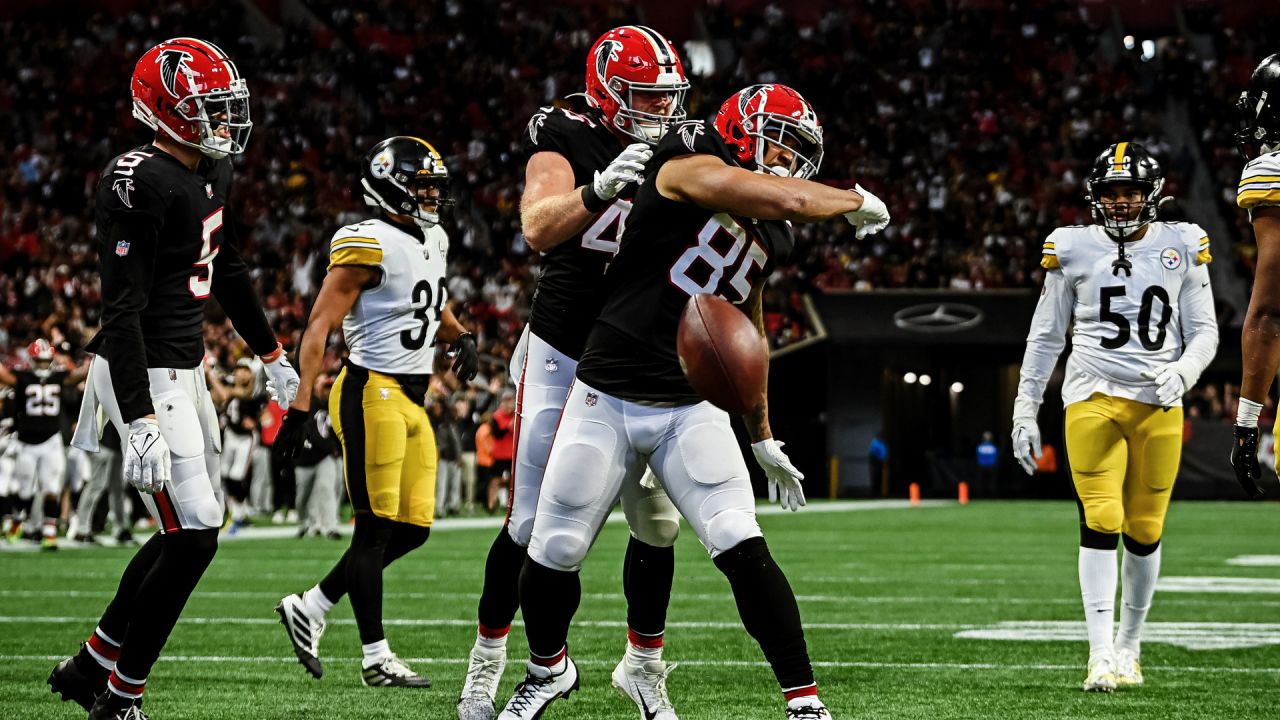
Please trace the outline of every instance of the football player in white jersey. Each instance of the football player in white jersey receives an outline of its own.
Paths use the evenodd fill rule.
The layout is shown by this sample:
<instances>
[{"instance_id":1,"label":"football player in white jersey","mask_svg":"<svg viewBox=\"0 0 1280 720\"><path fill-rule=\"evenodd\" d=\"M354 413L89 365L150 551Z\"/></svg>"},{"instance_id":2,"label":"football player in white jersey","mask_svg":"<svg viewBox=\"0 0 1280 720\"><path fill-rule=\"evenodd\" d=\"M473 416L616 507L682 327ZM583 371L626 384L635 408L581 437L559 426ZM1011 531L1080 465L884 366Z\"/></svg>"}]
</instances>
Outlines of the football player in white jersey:
<instances>
[{"instance_id":1,"label":"football player in white jersey","mask_svg":"<svg viewBox=\"0 0 1280 720\"><path fill-rule=\"evenodd\" d=\"M439 225L439 208L447 202L448 173L439 154L427 141L398 135L378 143L364 159L361 184L366 204L382 211L379 217L339 229L331 241L328 273L313 308L299 351L299 366L305 387L315 387L329 335L341 325L350 355L333 387L328 406L333 429L342 446L346 482L356 518L352 544L331 572L310 590L284 597L276 607L300 662L317 679L324 673L317 648L329 609L349 593L363 649L363 682L370 686L430 687L430 680L414 672L390 650L382 625L382 568L426 542L434 518L437 447L424 404L438 340L449 343L457 355L453 370L463 383L472 379L478 370L477 344L446 304L447 233ZM290 406L274 445L287 462L301 449L313 410L310 393L302 393Z\"/></svg>"},{"instance_id":2,"label":"football player in white jersey","mask_svg":"<svg viewBox=\"0 0 1280 720\"><path fill-rule=\"evenodd\" d=\"M1247 159L1238 188L1237 204L1248 211L1257 246L1257 260L1252 294L1242 332L1243 372L1236 423L1232 463L1237 479L1250 498L1263 497L1258 457L1258 418L1280 364L1280 53L1264 59L1253 73L1249 87L1241 96L1237 106L1244 124L1237 137L1240 152Z\"/></svg>"},{"instance_id":3,"label":"football player in white jersey","mask_svg":"<svg viewBox=\"0 0 1280 720\"><path fill-rule=\"evenodd\" d=\"M1218 334L1207 265L1211 262L1208 237L1196 224L1155 221L1164 180L1158 163L1138 144L1121 141L1100 154L1085 184L1096 224L1057 228L1044 242L1042 265L1048 272L1028 337L1013 418L1013 453L1028 474L1033 474L1042 443L1036 419L1046 386L1072 327L1072 345L1063 386L1066 444L1080 512L1079 574L1090 647L1084 691L1111 691L1119 685L1143 683L1139 661L1141 629L1151 603L1160 564L1163 525L1180 459L1183 426L1182 395L1194 384L1217 350ZM1117 578L1116 550L1123 538L1122 605L1118 635L1112 638Z\"/></svg>"}]
</instances>

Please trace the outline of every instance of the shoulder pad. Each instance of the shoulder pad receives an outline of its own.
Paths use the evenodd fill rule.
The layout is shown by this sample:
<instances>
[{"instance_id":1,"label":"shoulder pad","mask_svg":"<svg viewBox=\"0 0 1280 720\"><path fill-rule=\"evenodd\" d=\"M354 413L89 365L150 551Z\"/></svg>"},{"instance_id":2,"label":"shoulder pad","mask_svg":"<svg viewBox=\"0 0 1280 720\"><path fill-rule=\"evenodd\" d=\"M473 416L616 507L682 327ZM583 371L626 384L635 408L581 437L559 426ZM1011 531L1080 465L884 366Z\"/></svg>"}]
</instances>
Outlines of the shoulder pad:
<instances>
[{"instance_id":1,"label":"shoulder pad","mask_svg":"<svg viewBox=\"0 0 1280 720\"><path fill-rule=\"evenodd\" d=\"M1206 231L1197 224L1189 222L1172 223L1174 229L1179 233L1185 245L1188 256L1192 257L1195 265L1209 265L1213 260L1210 250L1210 239Z\"/></svg>"},{"instance_id":2,"label":"shoulder pad","mask_svg":"<svg viewBox=\"0 0 1280 720\"><path fill-rule=\"evenodd\" d=\"M1050 270L1061 269L1062 256L1069 250L1071 230L1081 226L1056 228L1045 240L1042 247L1041 267Z\"/></svg>"},{"instance_id":3,"label":"shoulder pad","mask_svg":"<svg viewBox=\"0 0 1280 720\"><path fill-rule=\"evenodd\" d=\"M588 115L561 108L547 106L540 109L530 118L522 141L528 155L541 151L564 152L565 145L571 142L573 135L584 130L593 130L600 127L599 120Z\"/></svg>"},{"instance_id":4,"label":"shoulder pad","mask_svg":"<svg viewBox=\"0 0 1280 720\"><path fill-rule=\"evenodd\" d=\"M1237 195L1237 205L1243 209L1251 209L1255 207L1280 205L1280 153L1268 153L1257 157L1247 163L1242 172Z\"/></svg>"}]
</instances>

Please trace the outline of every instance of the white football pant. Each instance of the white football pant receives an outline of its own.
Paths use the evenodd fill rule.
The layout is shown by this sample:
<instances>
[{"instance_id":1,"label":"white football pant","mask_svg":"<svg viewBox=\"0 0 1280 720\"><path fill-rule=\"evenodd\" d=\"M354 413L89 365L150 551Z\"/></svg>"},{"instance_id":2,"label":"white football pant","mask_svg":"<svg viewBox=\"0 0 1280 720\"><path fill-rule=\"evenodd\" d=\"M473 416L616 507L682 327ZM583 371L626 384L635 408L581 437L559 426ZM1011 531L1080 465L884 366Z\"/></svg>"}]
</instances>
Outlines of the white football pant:
<instances>
[{"instance_id":1,"label":"white football pant","mask_svg":"<svg viewBox=\"0 0 1280 720\"><path fill-rule=\"evenodd\" d=\"M37 491L45 495L58 495L62 490L67 467L67 452L61 433L56 433L39 444L29 444L14 440L17 447L14 471L14 480L17 490L17 495L24 500L32 499Z\"/></svg>"}]
</instances>

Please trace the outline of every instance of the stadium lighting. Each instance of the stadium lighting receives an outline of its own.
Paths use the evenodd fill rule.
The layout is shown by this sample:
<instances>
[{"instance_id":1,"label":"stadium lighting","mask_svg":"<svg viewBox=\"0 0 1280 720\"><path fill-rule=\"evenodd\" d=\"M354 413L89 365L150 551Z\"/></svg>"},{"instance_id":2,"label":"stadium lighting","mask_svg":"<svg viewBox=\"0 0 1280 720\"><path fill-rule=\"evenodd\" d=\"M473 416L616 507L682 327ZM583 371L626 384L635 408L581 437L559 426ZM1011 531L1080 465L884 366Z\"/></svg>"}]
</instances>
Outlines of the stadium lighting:
<instances>
[{"instance_id":1,"label":"stadium lighting","mask_svg":"<svg viewBox=\"0 0 1280 720\"><path fill-rule=\"evenodd\" d=\"M927 386L931 384L932 380L931 376L925 374L919 375L919 381L922 386Z\"/></svg>"},{"instance_id":2,"label":"stadium lighting","mask_svg":"<svg viewBox=\"0 0 1280 720\"><path fill-rule=\"evenodd\" d=\"M1126 35L1123 39L1123 43L1126 50L1132 51L1136 45L1136 38L1132 35Z\"/></svg>"},{"instance_id":3,"label":"stadium lighting","mask_svg":"<svg viewBox=\"0 0 1280 720\"><path fill-rule=\"evenodd\" d=\"M906 372L903 377L903 381L908 384L914 384L917 380L917 375L912 372Z\"/></svg>"},{"instance_id":4,"label":"stadium lighting","mask_svg":"<svg viewBox=\"0 0 1280 720\"><path fill-rule=\"evenodd\" d=\"M964 391L964 383L957 381L952 383L950 387L950 391L954 394L958 394Z\"/></svg>"},{"instance_id":5,"label":"stadium lighting","mask_svg":"<svg viewBox=\"0 0 1280 720\"><path fill-rule=\"evenodd\" d=\"M1154 59L1156 54L1156 43L1151 40L1144 40L1141 45L1142 49L1141 58L1142 62L1148 62Z\"/></svg>"}]
</instances>

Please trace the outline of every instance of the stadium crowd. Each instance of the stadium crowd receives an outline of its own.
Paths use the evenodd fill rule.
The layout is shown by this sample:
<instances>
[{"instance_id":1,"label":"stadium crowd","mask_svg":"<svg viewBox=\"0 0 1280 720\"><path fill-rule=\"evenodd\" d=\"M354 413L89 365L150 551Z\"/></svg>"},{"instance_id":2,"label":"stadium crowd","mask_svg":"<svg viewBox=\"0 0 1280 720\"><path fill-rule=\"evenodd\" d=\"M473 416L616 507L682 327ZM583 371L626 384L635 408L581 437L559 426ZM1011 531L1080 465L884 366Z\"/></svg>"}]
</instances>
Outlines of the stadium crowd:
<instances>
[{"instance_id":1,"label":"stadium crowd","mask_svg":"<svg viewBox=\"0 0 1280 720\"><path fill-rule=\"evenodd\" d=\"M359 159L374 142L392 132L424 135L442 150L455 182L456 206L445 222L451 236L449 291L461 320L476 329L485 363L475 383L460 388L451 374L440 374L432 388L441 414L460 423L465 447L501 407L507 360L524 323L539 265L519 234L520 137L534 108L581 90L584 53L600 30L634 19L627 5L585 2L546 11L515 2L444 2L422 7L386 0L307 0L315 24L274 17L284 41L275 45L250 32L242 5L208 0L177 4L123 0L111 12L91 10L40 23L58 4L37 4L0 21L5 67L20 68L0 80L0 360L21 365L27 342L45 336L75 359L96 325L99 302L91 198L100 170L112 156L147 139L140 125L128 118L127 71L143 49L164 38L192 33L190 18L200 17L199 33L223 46L250 80L255 128L247 153L238 162L231 225L248 258L281 343L294 348L326 268L325 242L336 228L367 215L354 180ZM1254 54L1248 38L1228 33L1214 39L1218 62L1175 51L1163 72L1101 39L1106 18L1074 2L1054 2L972 9L923 3L864 1L793 16L781 4L709 3L699 11L700 34L713 61L686 62L693 85L688 101L690 117L708 117L731 92L753 82L783 81L803 91L821 114L828 142L821 178L864 183L887 202L896 220L885 233L860 242L844 222L802 227L793 263L776 274L765 298L769 339L780 348L812 333L803 297L811 291L911 288L973 289L1038 286L1040 242L1054 226L1088 221L1081 189L1083 170L1100 149L1127 133L1165 159L1169 194L1177 195L1189 161L1171 153L1158 134L1162 96L1193 84L1211 89L1212 102L1196 103L1220 186L1230 188L1236 173L1225 87L1239 87ZM223 317L213 316L206 332L210 363L227 376L247 350ZM336 371L342 351L332 350L326 362Z\"/></svg>"}]
</instances>

